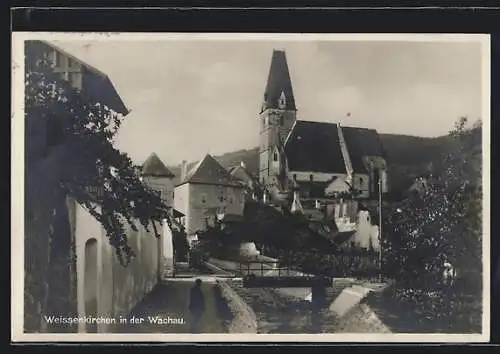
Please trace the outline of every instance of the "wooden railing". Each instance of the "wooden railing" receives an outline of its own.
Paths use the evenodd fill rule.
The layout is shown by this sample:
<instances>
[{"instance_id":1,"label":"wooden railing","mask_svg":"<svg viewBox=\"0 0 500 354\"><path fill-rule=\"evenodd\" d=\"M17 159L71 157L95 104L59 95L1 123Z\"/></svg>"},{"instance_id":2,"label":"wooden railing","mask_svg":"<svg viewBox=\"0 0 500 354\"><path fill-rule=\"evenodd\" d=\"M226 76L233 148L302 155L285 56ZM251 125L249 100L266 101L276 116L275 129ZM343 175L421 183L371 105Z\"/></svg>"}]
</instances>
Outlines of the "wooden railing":
<instances>
[{"instance_id":1,"label":"wooden railing","mask_svg":"<svg viewBox=\"0 0 500 354\"><path fill-rule=\"evenodd\" d=\"M251 275L258 276L289 277L311 277L314 275L304 273L294 268L290 265L285 265L279 261L258 261L256 262L249 261L245 262L240 262L239 265L238 273L243 276L247 276Z\"/></svg>"},{"instance_id":2,"label":"wooden railing","mask_svg":"<svg viewBox=\"0 0 500 354\"><path fill-rule=\"evenodd\" d=\"M280 273L282 269L290 269L291 272L298 271L309 274L320 275L334 277L374 277L380 275L380 267L378 253L365 251L339 251L333 254L319 254L293 251L295 252L271 252L269 255L279 260Z\"/></svg>"}]
</instances>

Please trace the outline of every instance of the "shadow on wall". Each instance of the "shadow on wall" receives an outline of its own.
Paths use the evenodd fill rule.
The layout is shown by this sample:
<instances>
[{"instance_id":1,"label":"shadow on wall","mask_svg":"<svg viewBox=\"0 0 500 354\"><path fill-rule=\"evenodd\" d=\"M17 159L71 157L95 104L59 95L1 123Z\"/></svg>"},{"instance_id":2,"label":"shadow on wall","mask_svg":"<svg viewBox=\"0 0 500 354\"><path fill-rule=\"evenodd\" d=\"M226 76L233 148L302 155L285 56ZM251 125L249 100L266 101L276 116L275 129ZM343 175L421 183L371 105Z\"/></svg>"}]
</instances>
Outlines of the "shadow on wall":
<instances>
[{"instance_id":1,"label":"shadow on wall","mask_svg":"<svg viewBox=\"0 0 500 354\"><path fill-rule=\"evenodd\" d=\"M97 309L98 277L98 244L96 238L90 238L85 244L85 264L84 283L85 285L84 290L85 302L84 307L86 316L97 317L98 312ZM87 325L86 330L87 333L97 333L97 326L94 322Z\"/></svg>"}]
</instances>

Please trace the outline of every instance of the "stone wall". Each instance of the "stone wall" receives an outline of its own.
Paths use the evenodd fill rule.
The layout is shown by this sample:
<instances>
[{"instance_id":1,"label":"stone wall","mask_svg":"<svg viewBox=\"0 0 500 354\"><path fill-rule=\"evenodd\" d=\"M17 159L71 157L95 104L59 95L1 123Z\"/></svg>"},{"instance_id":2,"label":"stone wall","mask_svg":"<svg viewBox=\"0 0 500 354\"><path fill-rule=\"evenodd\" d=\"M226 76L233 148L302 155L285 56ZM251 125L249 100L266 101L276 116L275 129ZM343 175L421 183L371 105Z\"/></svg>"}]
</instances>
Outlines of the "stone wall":
<instances>
[{"instance_id":1,"label":"stone wall","mask_svg":"<svg viewBox=\"0 0 500 354\"><path fill-rule=\"evenodd\" d=\"M370 287L357 285L345 288L338 297L334 299L329 308L330 312L334 316L334 321L331 329L338 333L391 333L391 329L377 316L378 309L372 308L370 299L377 296L383 291L387 290L387 283L382 285Z\"/></svg>"},{"instance_id":2,"label":"stone wall","mask_svg":"<svg viewBox=\"0 0 500 354\"><path fill-rule=\"evenodd\" d=\"M257 320L254 312L239 296L229 285L222 281L217 281L217 286L219 289L223 302L227 303L228 308L231 314L230 319L228 319L227 329L229 333L257 333Z\"/></svg>"},{"instance_id":3,"label":"stone wall","mask_svg":"<svg viewBox=\"0 0 500 354\"><path fill-rule=\"evenodd\" d=\"M24 333L56 332L60 333L69 332L76 332L76 326L64 325L51 325L45 320L45 316L57 315L68 316L73 316L77 313L76 302L76 284L75 251L71 231L71 221L64 195L55 195L50 198L30 198L26 209L24 255Z\"/></svg>"},{"instance_id":4,"label":"stone wall","mask_svg":"<svg viewBox=\"0 0 500 354\"><path fill-rule=\"evenodd\" d=\"M127 230L128 242L136 254L136 255L126 267L120 263L100 223L84 209L77 205L75 210L76 216L75 232L76 238L78 301L78 314L83 315L94 315L114 318L118 320L119 316L128 314L133 307L158 283L160 268L160 255L161 240L155 237L152 228L148 233L142 225L136 224L138 231L134 231L129 226ZM99 325L96 331L105 333L112 330L113 325ZM92 330L81 324L78 332L86 332ZM96 310L89 308L94 301ZM96 250L95 254L89 251L93 246ZM157 229L161 231L161 225L157 225Z\"/></svg>"}]
</instances>

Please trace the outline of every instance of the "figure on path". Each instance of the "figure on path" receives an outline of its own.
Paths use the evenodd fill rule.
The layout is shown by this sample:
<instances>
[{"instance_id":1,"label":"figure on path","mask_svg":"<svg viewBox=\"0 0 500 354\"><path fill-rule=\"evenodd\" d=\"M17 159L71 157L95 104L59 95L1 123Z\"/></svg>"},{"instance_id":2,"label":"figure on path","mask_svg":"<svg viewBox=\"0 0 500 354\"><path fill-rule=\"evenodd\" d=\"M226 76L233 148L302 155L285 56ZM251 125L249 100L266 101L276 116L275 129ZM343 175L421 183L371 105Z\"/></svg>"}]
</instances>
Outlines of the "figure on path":
<instances>
[{"instance_id":1,"label":"figure on path","mask_svg":"<svg viewBox=\"0 0 500 354\"><path fill-rule=\"evenodd\" d=\"M190 333L199 333L199 324L205 310L205 301L203 293L201 287L202 282L201 279L196 279L195 284L191 289L190 293L190 297L189 308L191 315L191 326Z\"/></svg>"}]
</instances>

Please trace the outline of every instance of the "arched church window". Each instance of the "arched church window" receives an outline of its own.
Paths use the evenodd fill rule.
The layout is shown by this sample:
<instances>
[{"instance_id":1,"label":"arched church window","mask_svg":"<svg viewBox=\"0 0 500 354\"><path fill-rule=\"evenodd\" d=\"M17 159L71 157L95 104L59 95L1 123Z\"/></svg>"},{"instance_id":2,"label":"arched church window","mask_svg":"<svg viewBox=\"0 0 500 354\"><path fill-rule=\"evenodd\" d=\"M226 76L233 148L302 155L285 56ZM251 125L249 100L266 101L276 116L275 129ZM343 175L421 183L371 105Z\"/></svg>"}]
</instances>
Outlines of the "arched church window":
<instances>
[{"instance_id":1,"label":"arched church window","mask_svg":"<svg viewBox=\"0 0 500 354\"><path fill-rule=\"evenodd\" d=\"M273 161L278 161L278 153L276 152L274 152L273 157Z\"/></svg>"}]
</instances>

